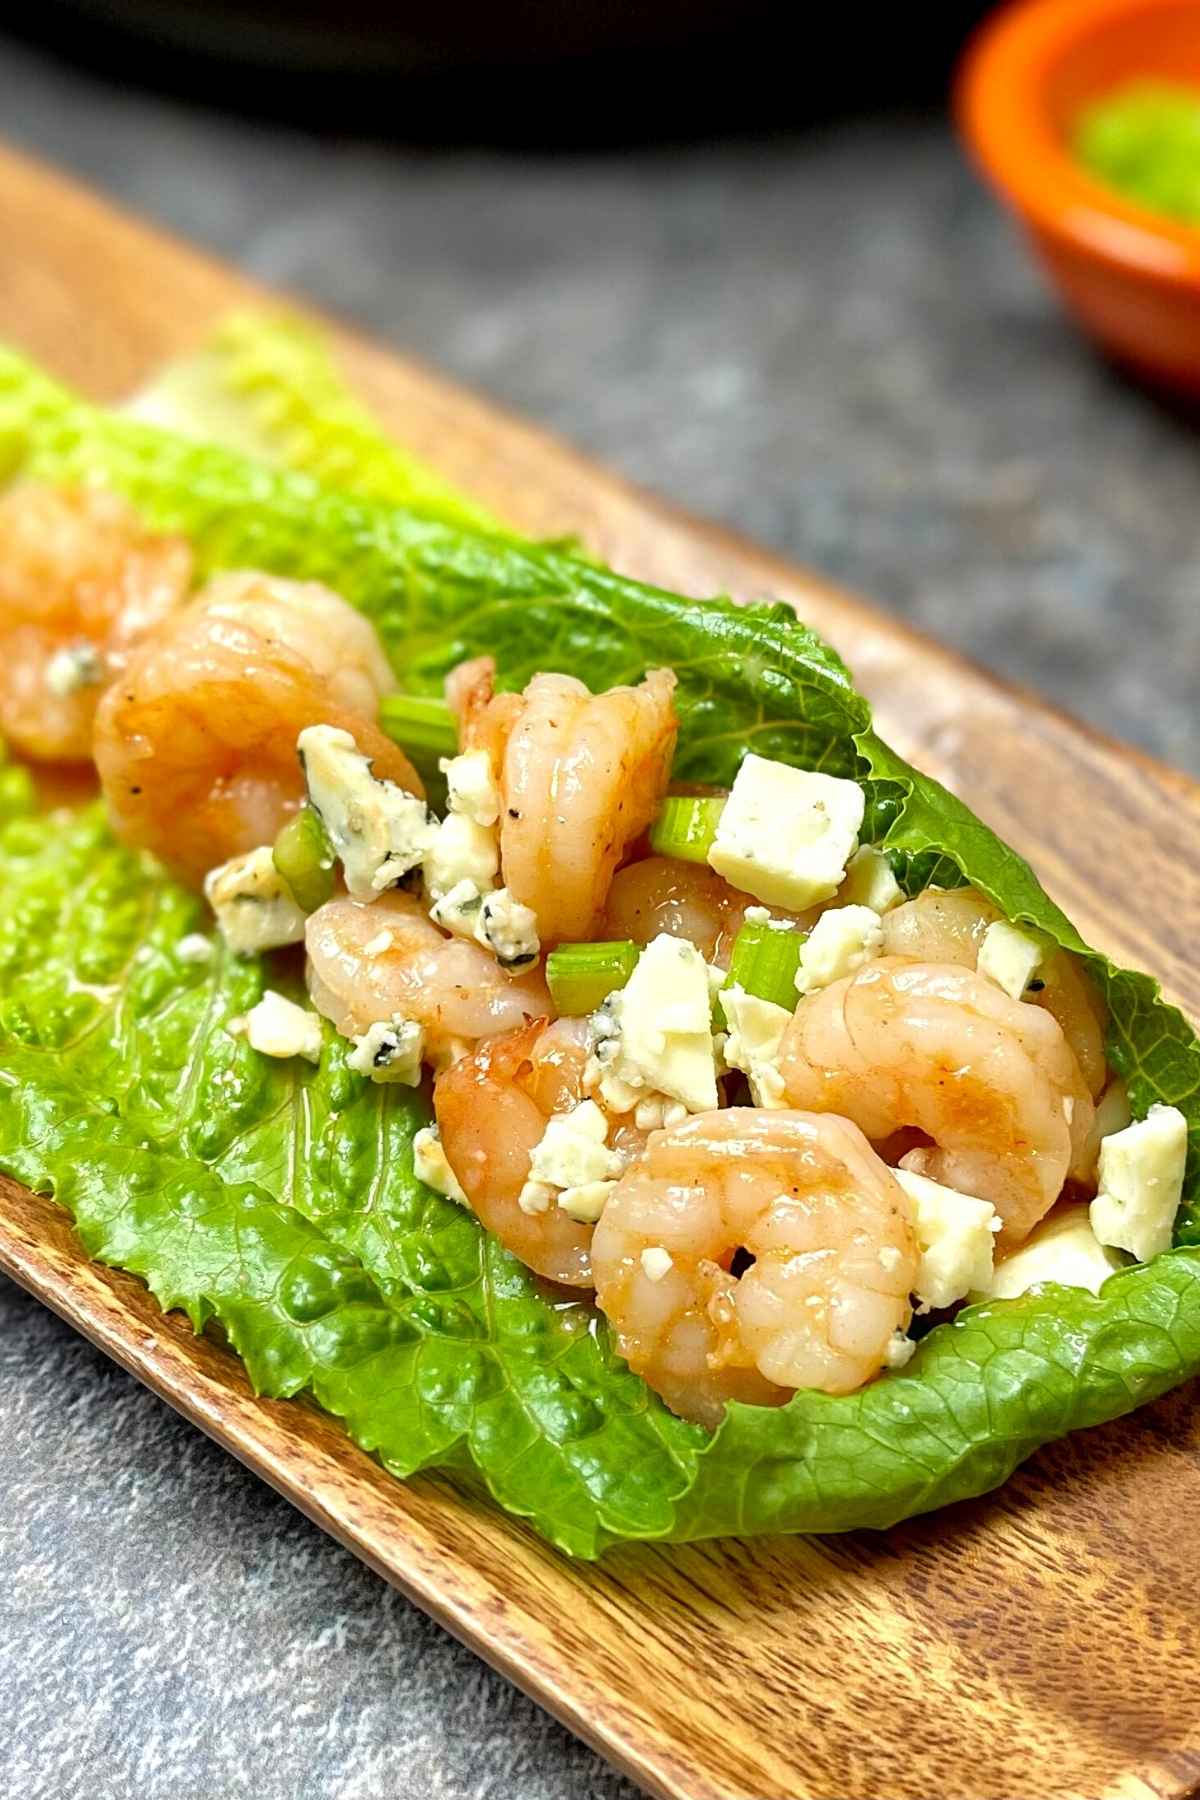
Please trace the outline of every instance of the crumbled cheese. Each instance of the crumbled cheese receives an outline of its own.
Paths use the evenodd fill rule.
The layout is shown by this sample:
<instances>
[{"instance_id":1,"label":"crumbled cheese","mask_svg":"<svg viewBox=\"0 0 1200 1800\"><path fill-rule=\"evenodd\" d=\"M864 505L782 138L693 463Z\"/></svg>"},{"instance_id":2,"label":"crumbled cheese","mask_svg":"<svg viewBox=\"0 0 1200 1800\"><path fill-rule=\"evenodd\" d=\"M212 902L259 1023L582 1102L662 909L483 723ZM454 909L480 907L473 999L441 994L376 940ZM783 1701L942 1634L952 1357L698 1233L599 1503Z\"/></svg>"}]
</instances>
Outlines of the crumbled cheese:
<instances>
[{"instance_id":1,"label":"crumbled cheese","mask_svg":"<svg viewBox=\"0 0 1200 1800\"><path fill-rule=\"evenodd\" d=\"M599 1220L609 1197L617 1182L610 1179L592 1181L561 1190L557 1197L558 1207L578 1222L594 1224Z\"/></svg>"},{"instance_id":2,"label":"crumbled cheese","mask_svg":"<svg viewBox=\"0 0 1200 1800\"><path fill-rule=\"evenodd\" d=\"M917 1348L916 1342L898 1329L890 1338L884 1352L884 1364L888 1369L897 1370L904 1368L910 1361Z\"/></svg>"},{"instance_id":3,"label":"crumbled cheese","mask_svg":"<svg viewBox=\"0 0 1200 1800\"><path fill-rule=\"evenodd\" d=\"M471 882L479 894L490 891L499 868L499 853L497 836L494 830L480 825L463 813L451 813L434 828L423 851L425 887L431 899L438 902L463 882Z\"/></svg>"},{"instance_id":4,"label":"crumbled cheese","mask_svg":"<svg viewBox=\"0 0 1200 1800\"><path fill-rule=\"evenodd\" d=\"M547 1212L556 1196L556 1190L548 1184L527 1179L518 1195L518 1207L528 1215L538 1215Z\"/></svg>"},{"instance_id":5,"label":"crumbled cheese","mask_svg":"<svg viewBox=\"0 0 1200 1800\"><path fill-rule=\"evenodd\" d=\"M716 1110L718 1102L708 965L689 941L662 933L643 949L626 988L611 995L592 1018L590 1029L595 1064L587 1072L606 1100L626 1100L626 1105L612 1105L612 1111L630 1111L647 1092L664 1094L682 1103L691 1113Z\"/></svg>"},{"instance_id":6,"label":"crumbled cheese","mask_svg":"<svg viewBox=\"0 0 1200 1800\"><path fill-rule=\"evenodd\" d=\"M682 1103L661 1094L655 1094L639 1099L634 1107L634 1123L638 1130L647 1132L674 1127L688 1117L688 1108Z\"/></svg>"},{"instance_id":7,"label":"crumbled cheese","mask_svg":"<svg viewBox=\"0 0 1200 1800\"><path fill-rule=\"evenodd\" d=\"M439 1129L435 1124L421 1128L414 1136L412 1145L414 1172L418 1179L434 1190L460 1205L468 1206L467 1197L447 1159L441 1140Z\"/></svg>"},{"instance_id":8,"label":"crumbled cheese","mask_svg":"<svg viewBox=\"0 0 1200 1800\"><path fill-rule=\"evenodd\" d=\"M351 733L328 725L315 725L300 732L297 745L310 803L322 822L336 856L342 861L348 893L357 900L369 901L396 884L420 864L439 828L424 801L404 791L395 782L375 777L370 760L360 752Z\"/></svg>"},{"instance_id":9,"label":"crumbled cheese","mask_svg":"<svg viewBox=\"0 0 1200 1800\"><path fill-rule=\"evenodd\" d=\"M59 699L68 698L83 688L102 684L107 673L105 658L93 644L84 641L62 647L52 654L45 666L43 673L44 686L50 694Z\"/></svg>"},{"instance_id":10,"label":"crumbled cheese","mask_svg":"<svg viewBox=\"0 0 1200 1800\"><path fill-rule=\"evenodd\" d=\"M841 906L866 905L882 916L903 902L905 896L886 855L874 846L864 845L855 852L846 865L846 876L836 895Z\"/></svg>"},{"instance_id":11,"label":"crumbled cheese","mask_svg":"<svg viewBox=\"0 0 1200 1800\"><path fill-rule=\"evenodd\" d=\"M593 1100L585 1100L567 1112L553 1115L548 1122L542 1137L531 1154L530 1179L561 1189L567 1189L597 1181L612 1179L621 1172L622 1160L618 1153L606 1147L608 1124L602 1109Z\"/></svg>"},{"instance_id":12,"label":"crumbled cheese","mask_svg":"<svg viewBox=\"0 0 1200 1800\"><path fill-rule=\"evenodd\" d=\"M1089 1176L1096 1174L1101 1143L1107 1137L1122 1130L1132 1122L1132 1113L1125 1084L1118 1078L1114 1078L1104 1092L1096 1107L1093 1119L1080 1156L1080 1166Z\"/></svg>"},{"instance_id":13,"label":"crumbled cheese","mask_svg":"<svg viewBox=\"0 0 1200 1800\"><path fill-rule=\"evenodd\" d=\"M977 971L994 981L1011 999L1020 1000L1034 979L1045 957L1045 946L1037 938L1002 920L992 923L984 932L977 959Z\"/></svg>"},{"instance_id":14,"label":"crumbled cheese","mask_svg":"<svg viewBox=\"0 0 1200 1800\"><path fill-rule=\"evenodd\" d=\"M901 1167L893 1172L913 1204L914 1228L921 1254L914 1292L924 1308L945 1308L973 1291L987 1289L993 1275L994 1237L1002 1225L991 1203L959 1192Z\"/></svg>"},{"instance_id":15,"label":"crumbled cheese","mask_svg":"<svg viewBox=\"0 0 1200 1800\"><path fill-rule=\"evenodd\" d=\"M504 969L524 968L536 962L541 952L535 911L514 899L507 888L503 887L483 896L474 933L477 940L494 954Z\"/></svg>"},{"instance_id":16,"label":"crumbled cheese","mask_svg":"<svg viewBox=\"0 0 1200 1800\"><path fill-rule=\"evenodd\" d=\"M301 1056L315 1064L320 1063L322 1044L321 1020L318 1014L296 1004L274 990L267 989L260 1000L237 1022L252 1049L264 1055L279 1059Z\"/></svg>"},{"instance_id":17,"label":"crumbled cheese","mask_svg":"<svg viewBox=\"0 0 1200 1800\"><path fill-rule=\"evenodd\" d=\"M1090 1207L1090 1222L1101 1244L1130 1252L1139 1263L1147 1261L1171 1246L1174 1222L1181 1200L1187 1152L1187 1122L1181 1110L1155 1103L1144 1119L1102 1139L1099 1151L1098 1192Z\"/></svg>"},{"instance_id":18,"label":"crumbled cheese","mask_svg":"<svg viewBox=\"0 0 1200 1800\"><path fill-rule=\"evenodd\" d=\"M490 756L485 750L475 749L453 757L439 759L439 768L447 780L449 810L463 815L484 827L495 827L499 818L501 806L500 792L494 775Z\"/></svg>"},{"instance_id":19,"label":"crumbled cheese","mask_svg":"<svg viewBox=\"0 0 1200 1800\"><path fill-rule=\"evenodd\" d=\"M772 915L767 907L759 905L746 907L742 915L744 922L763 924L774 930L781 931L790 931L795 929L795 922L788 918L778 918Z\"/></svg>"},{"instance_id":20,"label":"crumbled cheese","mask_svg":"<svg viewBox=\"0 0 1200 1800\"><path fill-rule=\"evenodd\" d=\"M721 816L708 857L709 864L735 887L770 905L800 911L834 896L844 877L847 862L855 849L865 807L863 791L857 782L791 767L750 753L744 758Z\"/></svg>"},{"instance_id":21,"label":"crumbled cheese","mask_svg":"<svg viewBox=\"0 0 1200 1800\"><path fill-rule=\"evenodd\" d=\"M204 881L204 891L224 940L236 954L249 956L273 948L304 941L305 915L298 907L274 865L271 846L261 846L209 871Z\"/></svg>"},{"instance_id":22,"label":"crumbled cheese","mask_svg":"<svg viewBox=\"0 0 1200 1800\"><path fill-rule=\"evenodd\" d=\"M425 1032L421 1024L396 1013L390 1019L374 1022L364 1033L353 1038L354 1050L347 1058L347 1067L379 1083L397 1083L415 1087L420 1084Z\"/></svg>"},{"instance_id":23,"label":"crumbled cheese","mask_svg":"<svg viewBox=\"0 0 1200 1800\"><path fill-rule=\"evenodd\" d=\"M664 1279L673 1267L673 1259L667 1250L660 1246L650 1246L641 1252L640 1261L643 1272L650 1281L656 1283Z\"/></svg>"},{"instance_id":24,"label":"crumbled cheese","mask_svg":"<svg viewBox=\"0 0 1200 1800\"><path fill-rule=\"evenodd\" d=\"M1101 1244L1093 1230L1086 1205L1076 1205L1053 1214L1035 1229L1028 1239L998 1263L991 1280L979 1297L994 1299L1016 1298L1041 1283L1052 1282L1097 1293L1107 1278L1126 1264L1117 1252Z\"/></svg>"},{"instance_id":25,"label":"crumbled cheese","mask_svg":"<svg viewBox=\"0 0 1200 1800\"><path fill-rule=\"evenodd\" d=\"M474 939L484 896L473 880L463 879L456 883L430 905L430 916L433 921L454 935Z\"/></svg>"},{"instance_id":26,"label":"crumbled cheese","mask_svg":"<svg viewBox=\"0 0 1200 1800\"><path fill-rule=\"evenodd\" d=\"M801 948L795 984L800 995L813 992L849 975L882 953L883 935L879 915L871 908L861 904L829 909L821 915Z\"/></svg>"},{"instance_id":27,"label":"crumbled cheese","mask_svg":"<svg viewBox=\"0 0 1200 1800\"><path fill-rule=\"evenodd\" d=\"M212 940L201 932L187 934L179 940L176 946L176 957L185 964L202 964L210 961L214 953L214 946Z\"/></svg>"},{"instance_id":28,"label":"crumbled cheese","mask_svg":"<svg viewBox=\"0 0 1200 1800\"><path fill-rule=\"evenodd\" d=\"M754 1104L763 1108L780 1109L787 1105L784 1081L779 1065L779 1056L784 1036L793 1016L787 1009L751 994L737 983L722 991L722 1002L729 1027L723 1053L727 1066L741 1070L747 1075Z\"/></svg>"}]
</instances>

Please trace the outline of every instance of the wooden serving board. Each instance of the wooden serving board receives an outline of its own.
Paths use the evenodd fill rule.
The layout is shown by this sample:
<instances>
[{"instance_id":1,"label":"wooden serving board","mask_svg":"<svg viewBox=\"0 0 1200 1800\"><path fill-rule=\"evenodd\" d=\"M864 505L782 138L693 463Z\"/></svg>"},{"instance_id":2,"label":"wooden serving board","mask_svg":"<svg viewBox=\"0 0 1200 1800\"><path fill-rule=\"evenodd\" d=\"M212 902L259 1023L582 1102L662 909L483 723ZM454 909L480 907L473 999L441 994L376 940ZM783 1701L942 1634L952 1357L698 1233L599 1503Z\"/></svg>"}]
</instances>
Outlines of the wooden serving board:
<instances>
[{"instance_id":1,"label":"wooden serving board","mask_svg":"<svg viewBox=\"0 0 1200 1800\"><path fill-rule=\"evenodd\" d=\"M876 1536L619 1549L597 1567L572 1566L519 1524L436 1478L398 1485L313 1407L255 1399L236 1360L160 1312L138 1282L88 1263L59 1209L0 1182L0 1265L652 1792L692 1800L917 1800L1051 1800L1056 1797L1182 1800L1200 1786L1197 1626L1200 1502L1200 1389L1185 1389L1130 1418L1041 1452L1000 1494ZM785 596L841 649L876 704L883 734L946 781L1036 864L1051 891L1097 945L1160 976L1170 997L1200 1015L1200 787L1133 751L1110 743L807 574L635 491L536 430L385 351L338 332L350 372L397 433L497 512L535 534L578 530L613 564L679 590ZM258 296L247 281L15 155L0 153L0 332L100 399L116 399L201 336L222 309Z\"/></svg>"}]
</instances>

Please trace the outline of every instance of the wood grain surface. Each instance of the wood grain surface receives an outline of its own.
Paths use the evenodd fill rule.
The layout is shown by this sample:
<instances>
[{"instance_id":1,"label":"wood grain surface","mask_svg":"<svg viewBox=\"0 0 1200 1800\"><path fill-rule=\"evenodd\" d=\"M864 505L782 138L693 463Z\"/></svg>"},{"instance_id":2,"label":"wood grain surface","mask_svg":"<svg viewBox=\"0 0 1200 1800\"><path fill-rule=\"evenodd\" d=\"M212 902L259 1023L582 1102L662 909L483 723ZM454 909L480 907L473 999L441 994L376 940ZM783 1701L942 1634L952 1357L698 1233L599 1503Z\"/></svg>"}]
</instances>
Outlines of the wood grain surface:
<instances>
[{"instance_id":1,"label":"wood grain surface","mask_svg":"<svg viewBox=\"0 0 1200 1800\"><path fill-rule=\"evenodd\" d=\"M1200 1786L1195 1523L1200 1522L1200 1390L1185 1389L1129 1419L1041 1452L1000 1494L876 1536L619 1549L598 1568L572 1566L517 1523L441 1478L397 1484L312 1406L256 1400L236 1359L161 1314L138 1282L88 1263L58 1208L0 1180L0 1265L655 1794L698 1800L1030 1800L1185 1799ZM875 702L883 734L950 784L1036 865L1051 891L1096 943L1160 976L1170 996L1200 1014L1200 787L1095 735L798 569L637 493L539 432L420 368L338 332L348 368L397 433L497 511L531 532L579 530L612 563L680 590L787 597L840 648ZM255 296L250 283L15 155L0 152L0 332L100 399L122 396L162 359L193 344L222 309Z\"/></svg>"}]
</instances>

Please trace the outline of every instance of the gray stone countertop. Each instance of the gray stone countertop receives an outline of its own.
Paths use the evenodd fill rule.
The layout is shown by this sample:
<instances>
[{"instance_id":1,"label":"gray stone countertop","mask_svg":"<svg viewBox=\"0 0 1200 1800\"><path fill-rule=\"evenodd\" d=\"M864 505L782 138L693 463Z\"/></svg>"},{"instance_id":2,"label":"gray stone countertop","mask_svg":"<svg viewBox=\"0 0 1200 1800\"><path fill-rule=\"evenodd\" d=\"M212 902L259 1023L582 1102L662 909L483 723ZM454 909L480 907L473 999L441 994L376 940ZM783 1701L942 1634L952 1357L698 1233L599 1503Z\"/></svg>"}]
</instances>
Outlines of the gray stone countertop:
<instances>
[{"instance_id":1,"label":"gray stone countertop","mask_svg":"<svg viewBox=\"0 0 1200 1800\"><path fill-rule=\"evenodd\" d=\"M1098 362L1068 328L939 121L852 121L794 138L584 156L412 151L238 122L94 81L16 45L0 45L0 118L5 133L265 278L316 298L558 430L643 482L815 565L1100 725L1195 771L1200 765L1195 687L1200 635L1200 471L1194 427ZM204 1797L454 1800L633 1800L632 1788L259 1483L20 1292L0 1283L0 1748L8 1790L32 1800Z\"/></svg>"}]
</instances>

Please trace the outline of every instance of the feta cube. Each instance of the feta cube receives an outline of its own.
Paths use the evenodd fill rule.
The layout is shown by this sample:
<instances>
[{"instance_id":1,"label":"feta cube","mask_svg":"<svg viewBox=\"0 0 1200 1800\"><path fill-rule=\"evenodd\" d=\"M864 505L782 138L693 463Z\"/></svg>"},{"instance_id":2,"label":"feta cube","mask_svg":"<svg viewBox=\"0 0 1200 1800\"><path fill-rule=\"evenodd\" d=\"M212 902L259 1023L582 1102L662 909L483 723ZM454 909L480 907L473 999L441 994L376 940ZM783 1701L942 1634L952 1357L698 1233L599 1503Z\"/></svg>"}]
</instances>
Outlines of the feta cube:
<instances>
[{"instance_id":1,"label":"feta cube","mask_svg":"<svg viewBox=\"0 0 1200 1800\"><path fill-rule=\"evenodd\" d=\"M500 791L493 772L491 759L487 751L478 748L451 758L440 758L439 769L446 776L449 810L463 815L483 827L494 827L499 819L501 806Z\"/></svg>"},{"instance_id":2,"label":"feta cube","mask_svg":"<svg viewBox=\"0 0 1200 1800\"><path fill-rule=\"evenodd\" d=\"M299 735L297 746L310 803L321 820L336 856L342 861L348 893L357 900L370 902L386 889L395 886L421 862L438 827L425 802L404 791L395 782L375 777L370 760L360 752L351 733L325 724L307 727Z\"/></svg>"},{"instance_id":3,"label":"feta cube","mask_svg":"<svg viewBox=\"0 0 1200 1800\"><path fill-rule=\"evenodd\" d=\"M470 881L481 895L492 889L499 866L498 834L460 813L451 813L432 829L422 852L426 891L434 901L440 900L465 881Z\"/></svg>"},{"instance_id":4,"label":"feta cube","mask_svg":"<svg viewBox=\"0 0 1200 1800\"><path fill-rule=\"evenodd\" d=\"M478 914L474 933L476 940L493 953L504 969L524 968L536 962L541 952L535 911L514 899L507 888L502 887L484 896Z\"/></svg>"},{"instance_id":5,"label":"feta cube","mask_svg":"<svg viewBox=\"0 0 1200 1800\"><path fill-rule=\"evenodd\" d=\"M977 958L977 971L994 981L1011 999L1020 1000L1034 979L1045 958L1045 946L1039 939L1005 921L996 921L985 930Z\"/></svg>"},{"instance_id":6,"label":"feta cube","mask_svg":"<svg viewBox=\"0 0 1200 1800\"><path fill-rule=\"evenodd\" d=\"M893 1172L912 1203L915 1231L921 1254L914 1292L924 1308L940 1309L951 1305L973 1291L986 1289L993 1276L994 1237L1002 1225L991 1203L962 1193L901 1167Z\"/></svg>"},{"instance_id":7,"label":"feta cube","mask_svg":"<svg viewBox=\"0 0 1200 1800\"><path fill-rule=\"evenodd\" d=\"M354 1050L347 1058L347 1067L379 1083L395 1083L416 1087L420 1084L424 1046L424 1032L422 1024L395 1013L389 1020L381 1020L370 1025L366 1032L353 1038Z\"/></svg>"},{"instance_id":8,"label":"feta cube","mask_svg":"<svg viewBox=\"0 0 1200 1800\"><path fill-rule=\"evenodd\" d=\"M691 1113L715 1110L718 1103L708 967L698 950L688 941L662 933L643 949L626 988L610 996L592 1022L594 1053L602 1072L602 1085L623 1086L630 1105L614 1109L630 1111L644 1091L658 1092L682 1103Z\"/></svg>"},{"instance_id":9,"label":"feta cube","mask_svg":"<svg viewBox=\"0 0 1200 1800\"><path fill-rule=\"evenodd\" d=\"M804 770L751 754L744 758L721 816L708 857L709 864L735 887L769 904L799 912L833 896L844 879L847 863L856 847L865 807L863 789L853 781Z\"/></svg>"},{"instance_id":10,"label":"feta cube","mask_svg":"<svg viewBox=\"0 0 1200 1800\"><path fill-rule=\"evenodd\" d=\"M599 1181L613 1180L620 1172L624 1163L621 1155L606 1148L608 1122L601 1108L592 1100L585 1100L567 1112L552 1116L531 1155L529 1179L559 1189L568 1189Z\"/></svg>"},{"instance_id":11,"label":"feta cube","mask_svg":"<svg viewBox=\"0 0 1200 1800\"><path fill-rule=\"evenodd\" d=\"M885 854L872 845L864 845L856 851L847 863L845 879L839 888L837 896L840 906L863 905L882 915L902 903L906 897Z\"/></svg>"},{"instance_id":12,"label":"feta cube","mask_svg":"<svg viewBox=\"0 0 1200 1800\"><path fill-rule=\"evenodd\" d=\"M742 1070L747 1076L754 1104L763 1108L782 1109L788 1105L778 1059L784 1037L793 1015L785 1008L751 994L736 983L722 991L721 999L729 1029L724 1046L724 1058L729 1067Z\"/></svg>"},{"instance_id":13,"label":"feta cube","mask_svg":"<svg viewBox=\"0 0 1200 1800\"><path fill-rule=\"evenodd\" d=\"M300 1056L315 1064L320 1063L322 1044L322 1026L319 1014L296 1004L274 990L268 989L240 1022L250 1047L261 1054L280 1059Z\"/></svg>"},{"instance_id":14,"label":"feta cube","mask_svg":"<svg viewBox=\"0 0 1200 1800\"><path fill-rule=\"evenodd\" d=\"M851 974L882 953L883 935L879 916L870 906L851 905L827 910L820 916L802 946L795 981L797 991L802 995L815 991Z\"/></svg>"},{"instance_id":15,"label":"feta cube","mask_svg":"<svg viewBox=\"0 0 1200 1800\"><path fill-rule=\"evenodd\" d=\"M991 1280L976 1298L1003 1299L1017 1297L1046 1281L1098 1293L1108 1277L1126 1265L1118 1253L1100 1243L1093 1230L1086 1205L1075 1205L1053 1213L1036 1227L1027 1240L997 1263Z\"/></svg>"},{"instance_id":16,"label":"feta cube","mask_svg":"<svg viewBox=\"0 0 1200 1800\"><path fill-rule=\"evenodd\" d=\"M656 1283L662 1280L674 1266L673 1259L668 1251L663 1246L651 1246L641 1250L640 1261L643 1272L650 1281Z\"/></svg>"},{"instance_id":17,"label":"feta cube","mask_svg":"<svg viewBox=\"0 0 1200 1800\"><path fill-rule=\"evenodd\" d=\"M414 1136L412 1145L414 1172L418 1179L437 1192L463 1206L468 1206L467 1197L447 1159L441 1140L439 1128L435 1124L421 1128Z\"/></svg>"},{"instance_id":18,"label":"feta cube","mask_svg":"<svg viewBox=\"0 0 1200 1800\"><path fill-rule=\"evenodd\" d=\"M235 954L247 956L304 940L306 915L299 909L274 865L271 846L262 846L210 870L204 881L204 891L224 940Z\"/></svg>"},{"instance_id":19,"label":"feta cube","mask_svg":"<svg viewBox=\"0 0 1200 1800\"><path fill-rule=\"evenodd\" d=\"M1181 1199L1187 1154L1187 1121L1179 1108L1158 1104L1152 1106L1146 1118L1104 1138L1099 1147L1099 1190L1090 1207L1090 1222L1100 1243L1127 1252L1143 1263L1169 1248Z\"/></svg>"}]
</instances>

